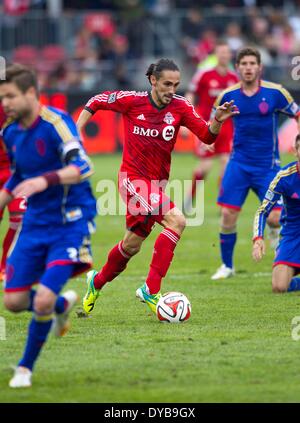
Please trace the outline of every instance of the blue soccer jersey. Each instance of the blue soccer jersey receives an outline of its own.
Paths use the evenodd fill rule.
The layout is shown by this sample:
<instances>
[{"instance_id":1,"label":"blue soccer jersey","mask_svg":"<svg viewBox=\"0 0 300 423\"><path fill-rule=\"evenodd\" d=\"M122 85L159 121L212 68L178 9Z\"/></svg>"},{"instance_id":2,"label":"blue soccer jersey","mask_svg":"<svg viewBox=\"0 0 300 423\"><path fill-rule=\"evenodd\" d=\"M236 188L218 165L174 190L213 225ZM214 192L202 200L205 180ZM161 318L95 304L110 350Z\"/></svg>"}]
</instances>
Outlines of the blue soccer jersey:
<instances>
[{"instance_id":1,"label":"blue soccer jersey","mask_svg":"<svg viewBox=\"0 0 300 423\"><path fill-rule=\"evenodd\" d=\"M69 115L57 109L43 106L37 119L30 128L23 128L17 120L4 125L3 136L14 170L13 174L4 187L11 192L23 180L41 175L46 172L60 169L71 164L79 168L82 180L79 184L50 186L44 191L31 196L28 200L28 207L24 219L23 225L38 225L61 224L77 221L82 218L86 220L92 220L96 214L96 204L89 181L85 180L92 172L92 167L80 141L76 126Z\"/></svg>"},{"instance_id":2,"label":"blue soccer jersey","mask_svg":"<svg viewBox=\"0 0 300 423\"><path fill-rule=\"evenodd\" d=\"M298 162L294 162L286 166L281 170L277 174L271 183L265 195L265 197L255 216L254 223L253 237L256 238L263 237L264 229L266 224L266 220L270 212L281 196L283 200L283 208L281 216L281 223L282 227L281 231L281 235L290 237L293 239L300 239L300 171Z\"/></svg>"},{"instance_id":3,"label":"blue soccer jersey","mask_svg":"<svg viewBox=\"0 0 300 423\"><path fill-rule=\"evenodd\" d=\"M240 82L230 87L221 93L214 104L215 108L224 102L234 100L235 105L239 108L240 114L233 117L234 125L234 131L233 148L230 159L253 168L268 169L279 167L280 165L277 129L278 121L278 114L282 113L295 118L299 113L299 108L288 91L278 84L265 81L260 81L260 86L257 92L253 96L248 96L244 93Z\"/></svg>"}]
</instances>

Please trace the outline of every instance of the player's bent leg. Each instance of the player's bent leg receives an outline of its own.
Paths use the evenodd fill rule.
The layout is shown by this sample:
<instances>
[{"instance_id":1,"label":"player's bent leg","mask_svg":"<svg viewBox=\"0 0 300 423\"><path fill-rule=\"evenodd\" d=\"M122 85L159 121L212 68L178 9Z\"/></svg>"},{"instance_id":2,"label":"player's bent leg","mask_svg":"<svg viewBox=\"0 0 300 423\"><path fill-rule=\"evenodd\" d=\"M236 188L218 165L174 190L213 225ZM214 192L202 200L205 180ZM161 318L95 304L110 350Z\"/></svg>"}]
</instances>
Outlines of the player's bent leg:
<instances>
[{"instance_id":1,"label":"player's bent leg","mask_svg":"<svg viewBox=\"0 0 300 423\"><path fill-rule=\"evenodd\" d=\"M54 311L55 313L52 325L52 332L57 338L66 334L70 326L69 316L71 311L79 300L78 294L73 290L69 290L60 295L58 294L72 275L74 271L74 264L67 264L65 265L55 265L48 268L43 275L41 279L41 286L42 286L50 290L51 296L55 295ZM36 299L37 295L34 299L34 308Z\"/></svg>"},{"instance_id":2,"label":"player's bent leg","mask_svg":"<svg viewBox=\"0 0 300 423\"><path fill-rule=\"evenodd\" d=\"M4 275L3 280L5 276L6 259L10 249L14 241L17 232L22 222L23 215L21 214L10 214L9 221L9 226L6 234L3 241L2 248L2 254L0 268L1 273Z\"/></svg>"},{"instance_id":3,"label":"player's bent leg","mask_svg":"<svg viewBox=\"0 0 300 423\"><path fill-rule=\"evenodd\" d=\"M292 279L295 273L294 269L291 267L287 265L282 264L278 264L273 268L272 277L272 291L275 293L283 293L287 292Z\"/></svg>"},{"instance_id":4,"label":"player's bent leg","mask_svg":"<svg viewBox=\"0 0 300 423\"><path fill-rule=\"evenodd\" d=\"M46 340L52 324L53 311L56 299L56 295L47 287L39 286L34 299L34 315L30 323L28 333L27 341L24 353L22 359L20 360L12 378L9 383L10 388L21 388L30 387L33 368L42 347Z\"/></svg>"},{"instance_id":5,"label":"player's bent leg","mask_svg":"<svg viewBox=\"0 0 300 423\"><path fill-rule=\"evenodd\" d=\"M111 281L126 269L128 261L136 254L140 251L141 245L145 238L138 235L131 231L126 231L124 238L109 252L106 264L103 267L99 272L93 270L87 273L87 291L83 299L83 309L88 315L94 309L95 303L99 295L100 291L106 283Z\"/></svg>"},{"instance_id":6,"label":"player's bent leg","mask_svg":"<svg viewBox=\"0 0 300 423\"><path fill-rule=\"evenodd\" d=\"M30 302L30 291L23 291L19 292L5 292L3 298L4 305L6 309L12 312L16 313L28 310Z\"/></svg>"},{"instance_id":7,"label":"player's bent leg","mask_svg":"<svg viewBox=\"0 0 300 423\"><path fill-rule=\"evenodd\" d=\"M185 218L178 208L174 207L166 213L161 222L161 224L164 228L163 230L156 240L149 272L145 284L136 291L136 296L148 305L152 312L156 313L156 306L161 295L160 291L162 279L165 277L170 266L174 255L174 251L186 224Z\"/></svg>"},{"instance_id":8,"label":"player's bent leg","mask_svg":"<svg viewBox=\"0 0 300 423\"><path fill-rule=\"evenodd\" d=\"M191 190L184 200L183 209L184 213L189 213L191 209L193 203L193 199L195 198L197 190L197 186L198 182L205 179L210 171L213 165L213 160L210 158L202 158L197 168L194 170L192 178L192 183Z\"/></svg>"},{"instance_id":9,"label":"player's bent leg","mask_svg":"<svg viewBox=\"0 0 300 423\"><path fill-rule=\"evenodd\" d=\"M216 280L229 278L235 274L233 263L233 253L237 238L236 226L239 214L239 210L235 208L222 207L221 212L221 220L220 243L220 248L221 252L222 264L212 276L211 279Z\"/></svg>"},{"instance_id":10,"label":"player's bent leg","mask_svg":"<svg viewBox=\"0 0 300 423\"><path fill-rule=\"evenodd\" d=\"M180 210L176 207L174 207L166 213L166 214L161 222L162 226L166 229L168 228L175 232L180 237L184 230L186 226L186 220L184 216Z\"/></svg>"}]
</instances>

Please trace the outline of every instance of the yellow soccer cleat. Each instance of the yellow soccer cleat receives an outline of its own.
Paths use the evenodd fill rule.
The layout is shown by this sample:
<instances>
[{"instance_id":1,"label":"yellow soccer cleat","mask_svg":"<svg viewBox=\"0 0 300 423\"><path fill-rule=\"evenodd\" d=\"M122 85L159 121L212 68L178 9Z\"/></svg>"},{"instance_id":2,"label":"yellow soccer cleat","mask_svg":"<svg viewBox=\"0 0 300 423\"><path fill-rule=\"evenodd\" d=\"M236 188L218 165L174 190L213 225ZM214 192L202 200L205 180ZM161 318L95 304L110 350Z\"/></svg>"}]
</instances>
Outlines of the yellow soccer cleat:
<instances>
[{"instance_id":1,"label":"yellow soccer cleat","mask_svg":"<svg viewBox=\"0 0 300 423\"><path fill-rule=\"evenodd\" d=\"M136 290L136 297L140 299L140 301L145 302L149 307L154 314L156 314L156 307L158 302L162 295L159 291L157 294L152 294L148 293L149 291L148 286L147 288L146 282L144 285Z\"/></svg>"},{"instance_id":2,"label":"yellow soccer cleat","mask_svg":"<svg viewBox=\"0 0 300 423\"><path fill-rule=\"evenodd\" d=\"M86 313L89 314L94 308L95 303L99 295L100 291L100 290L95 289L94 284L94 279L97 274L97 272L93 270L92 270L87 273L87 280L86 280L88 287L87 291L83 299L83 308Z\"/></svg>"}]
</instances>

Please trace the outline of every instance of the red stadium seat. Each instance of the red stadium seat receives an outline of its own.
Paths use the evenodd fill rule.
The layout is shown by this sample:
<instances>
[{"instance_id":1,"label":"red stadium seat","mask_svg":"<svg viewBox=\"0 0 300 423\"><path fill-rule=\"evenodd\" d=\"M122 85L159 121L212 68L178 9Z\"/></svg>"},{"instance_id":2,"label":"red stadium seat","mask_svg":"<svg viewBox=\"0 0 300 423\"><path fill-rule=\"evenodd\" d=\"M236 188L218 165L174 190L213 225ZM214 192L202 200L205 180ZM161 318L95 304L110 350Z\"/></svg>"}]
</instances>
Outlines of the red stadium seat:
<instances>
[{"instance_id":1,"label":"red stadium seat","mask_svg":"<svg viewBox=\"0 0 300 423\"><path fill-rule=\"evenodd\" d=\"M66 54L65 50L62 46L54 44L51 44L47 45L41 49L40 59L38 65L38 69L39 71L48 73L51 72L57 68L57 66L66 60Z\"/></svg>"},{"instance_id":2,"label":"red stadium seat","mask_svg":"<svg viewBox=\"0 0 300 423\"><path fill-rule=\"evenodd\" d=\"M34 67L36 63L39 56L39 52L38 51L34 46L26 45L22 45L18 47L13 51L13 58L12 56L13 61L27 66Z\"/></svg>"}]
</instances>

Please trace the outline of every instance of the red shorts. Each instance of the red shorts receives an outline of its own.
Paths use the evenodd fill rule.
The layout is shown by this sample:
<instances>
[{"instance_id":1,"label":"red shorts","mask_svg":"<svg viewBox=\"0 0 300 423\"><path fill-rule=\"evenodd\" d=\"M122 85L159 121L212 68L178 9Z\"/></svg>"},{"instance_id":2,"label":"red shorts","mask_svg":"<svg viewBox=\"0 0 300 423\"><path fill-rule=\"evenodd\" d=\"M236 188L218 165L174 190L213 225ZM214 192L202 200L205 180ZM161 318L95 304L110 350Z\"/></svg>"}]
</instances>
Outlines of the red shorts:
<instances>
[{"instance_id":1,"label":"red shorts","mask_svg":"<svg viewBox=\"0 0 300 423\"><path fill-rule=\"evenodd\" d=\"M233 128L231 120L225 122L222 126L221 130L215 142L212 146L207 145L203 143L197 138L195 144L195 154L200 158L211 158L223 154L229 154L232 148ZM213 149L210 148L213 147Z\"/></svg>"},{"instance_id":2,"label":"red shorts","mask_svg":"<svg viewBox=\"0 0 300 423\"><path fill-rule=\"evenodd\" d=\"M26 211L27 203L25 197L21 197L23 198L16 198L11 201L8 205L8 210L10 214L22 214ZM0 172L0 189L2 188L9 178L10 176L10 172L8 171L3 171L5 172ZM2 219L4 211L5 210L0 210L0 219Z\"/></svg>"},{"instance_id":3,"label":"red shorts","mask_svg":"<svg viewBox=\"0 0 300 423\"><path fill-rule=\"evenodd\" d=\"M119 175L119 192L127 207L126 212L126 225L127 229L142 237L146 238L150 233L155 223L161 223L167 212L175 207L175 205L164 192L165 184L160 184L159 181L151 181L141 177L133 176L129 177L127 173L121 172Z\"/></svg>"}]
</instances>

